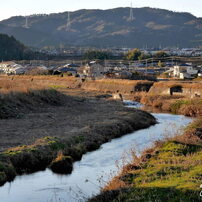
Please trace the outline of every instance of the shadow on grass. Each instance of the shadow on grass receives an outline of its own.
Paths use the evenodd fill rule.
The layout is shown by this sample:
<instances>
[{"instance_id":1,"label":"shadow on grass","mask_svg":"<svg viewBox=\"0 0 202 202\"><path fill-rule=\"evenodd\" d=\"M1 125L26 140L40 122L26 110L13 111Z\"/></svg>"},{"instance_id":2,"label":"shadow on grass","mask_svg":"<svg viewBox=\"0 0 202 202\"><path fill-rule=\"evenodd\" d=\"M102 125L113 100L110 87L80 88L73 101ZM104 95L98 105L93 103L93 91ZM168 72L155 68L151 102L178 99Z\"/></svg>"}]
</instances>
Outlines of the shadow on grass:
<instances>
[{"instance_id":1,"label":"shadow on grass","mask_svg":"<svg viewBox=\"0 0 202 202\"><path fill-rule=\"evenodd\" d=\"M162 188L154 187L156 188L151 187L153 188L128 188L117 190L115 190L104 192L97 196L89 200L89 202L104 202L115 201L113 202L120 201L133 201L148 202L148 201L152 202L156 201L161 202L177 202L181 201L186 202L192 202L202 201L202 197L200 197L200 192L199 190L195 191L183 190L172 188Z\"/></svg>"}]
</instances>

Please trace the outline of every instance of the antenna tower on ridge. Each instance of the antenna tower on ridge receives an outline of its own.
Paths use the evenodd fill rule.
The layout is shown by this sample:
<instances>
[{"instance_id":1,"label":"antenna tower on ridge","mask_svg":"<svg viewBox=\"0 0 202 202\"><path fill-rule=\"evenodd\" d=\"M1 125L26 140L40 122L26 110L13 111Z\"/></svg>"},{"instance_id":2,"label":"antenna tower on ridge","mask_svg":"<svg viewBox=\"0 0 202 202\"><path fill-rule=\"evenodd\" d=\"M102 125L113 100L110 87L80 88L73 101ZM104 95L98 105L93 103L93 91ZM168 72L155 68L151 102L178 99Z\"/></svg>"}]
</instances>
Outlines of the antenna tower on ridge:
<instances>
[{"instance_id":1,"label":"antenna tower on ridge","mask_svg":"<svg viewBox=\"0 0 202 202\"><path fill-rule=\"evenodd\" d=\"M133 9L132 0L131 2L130 13L129 17L129 21L133 21L135 19L133 13Z\"/></svg>"},{"instance_id":2,"label":"antenna tower on ridge","mask_svg":"<svg viewBox=\"0 0 202 202\"><path fill-rule=\"evenodd\" d=\"M28 16L26 16L25 19L25 23L24 27L28 29L29 28L28 23Z\"/></svg>"},{"instance_id":3,"label":"antenna tower on ridge","mask_svg":"<svg viewBox=\"0 0 202 202\"><path fill-rule=\"evenodd\" d=\"M71 25L70 12L68 12L68 17L66 27L66 31L68 31L69 30Z\"/></svg>"}]
</instances>

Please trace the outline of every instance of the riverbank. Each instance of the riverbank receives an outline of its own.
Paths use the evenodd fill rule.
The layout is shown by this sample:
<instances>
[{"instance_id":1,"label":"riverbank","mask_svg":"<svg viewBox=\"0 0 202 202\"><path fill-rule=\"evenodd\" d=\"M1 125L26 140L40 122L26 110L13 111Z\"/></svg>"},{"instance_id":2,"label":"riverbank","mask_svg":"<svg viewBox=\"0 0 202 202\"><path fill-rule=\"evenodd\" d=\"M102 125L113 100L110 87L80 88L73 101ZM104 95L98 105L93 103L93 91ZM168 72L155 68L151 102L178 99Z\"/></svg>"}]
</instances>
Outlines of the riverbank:
<instances>
[{"instance_id":1,"label":"riverbank","mask_svg":"<svg viewBox=\"0 0 202 202\"><path fill-rule=\"evenodd\" d=\"M164 141L158 142L152 147L144 151L141 156L133 155L133 162L123 168L119 175L114 178L107 185L103 190L101 194L88 201L98 201L102 202L113 201L183 201L201 201L200 193L201 189L200 186L202 182L202 126L202 119L197 119L185 130L184 134Z\"/></svg>"},{"instance_id":2,"label":"riverbank","mask_svg":"<svg viewBox=\"0 0 202 202\"><path fill-rule=\"evenodd\" d=\"M202 113L202 99L200 98L188 98L180 96L173 96L165 95L163 96L146 94L144 95L139 97L138 100L143 104L151 107L154 109L158 109L163 112L167 112L175 114L179 114L191 117L200 117Z\"/></svg>"},{"instance_id":3,"label":"riverbank","mask_svg":"<svg viewBox=\"0 0 202 202\"><path fill-rule=\"evenodd\" d=\"M195 117L199 116L202 112L202 104L201 100L202 92L202 83L194 81L163 81L157 82L145 81L141 81L122 79L100 79L96 80L84 79L73 77L63 76L65 77L55 76L27 76L0 76L0 92L6 92L15 91L26 92L30 89L55 89L63 93L68 94L75 95L81 97L89 96L93 97L94 96L109 97L109 94L114 95L121 94L121 97L126 100L132 100L140 102L145 105L158 109L164 112L168 112L177 114L181 114L187 116Z\"/></svg>"},{"instance_id":4,"label":"riverbank","mask_svg":"<svg viewBox=\"0 0 202 202\"><path fill-rule=\"evenodd\" d=\"M148 127L156 123L155 117L146 112L135 109L131 109L125 108L121 102L103 99L103 95L95 95L84 97L85 93L81 96L65 95L53 90L46 89L46 90L29 91L22 93L10 93L1 96L1 105L0 110L4 116L1 117L0 124L0 146L1 150L0 157L0 184L2 185L7 181L13 180L15 176L19 174L32 172L43 169L50 165L53 160L58 159L58 154L62 155L66 158L71 159L72 162L80 159L84 153L97 149L102 144L113 139L121 136L132 131ZM10 116L14 114L16 116ZM69 167L67 170L70 171Z\"/></svg>"}]
</instances>

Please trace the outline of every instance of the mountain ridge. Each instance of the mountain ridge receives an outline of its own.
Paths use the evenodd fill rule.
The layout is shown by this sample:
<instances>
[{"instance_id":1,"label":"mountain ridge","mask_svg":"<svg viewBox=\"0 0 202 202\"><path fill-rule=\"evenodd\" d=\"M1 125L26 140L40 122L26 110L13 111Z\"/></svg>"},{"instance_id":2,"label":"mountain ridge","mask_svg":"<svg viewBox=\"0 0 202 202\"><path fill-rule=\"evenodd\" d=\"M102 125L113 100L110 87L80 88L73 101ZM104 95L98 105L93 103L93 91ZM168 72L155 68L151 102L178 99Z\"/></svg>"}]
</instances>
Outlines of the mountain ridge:
<instances>
[{"instance_id":1,"label":"mountain ridge","mask_svg":"<svg viewBox=\"0 0 202 202\"><path fill-rule=\"evenodd\" d=\"M14 36L26 45L40 47L50 45L58 46L60 44L78 46L85 46L108 47L113 46L120 47L124 46L129 47L138 47L140 48L147 44L148 47L169 46L194 47L202 45L202 18L198 18L190 13L184 12L175 12L162 9L157 9L146 7L133 9L134 15L134 21L129 20L129 8L119 8L105 10L97 9L82 9L74 12L70 12L71 22L71 26L66 31L68 12L37 15L28 16L29 25L29 29L23 27L25 23L25 16L15 16L0 22L0 32Z\"/></svg>"}]
</instances>

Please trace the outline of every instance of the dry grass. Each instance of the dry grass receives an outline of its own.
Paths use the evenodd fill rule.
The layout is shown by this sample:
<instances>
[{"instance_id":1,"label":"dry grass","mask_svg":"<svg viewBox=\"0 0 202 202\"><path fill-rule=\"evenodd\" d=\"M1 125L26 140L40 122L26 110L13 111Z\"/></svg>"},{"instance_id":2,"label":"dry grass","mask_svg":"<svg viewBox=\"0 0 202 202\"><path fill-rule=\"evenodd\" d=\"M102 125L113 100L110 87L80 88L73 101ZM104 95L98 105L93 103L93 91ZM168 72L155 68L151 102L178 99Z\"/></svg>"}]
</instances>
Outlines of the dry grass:
<instances>
[{"instance_id":1,"label":"dry grass","mask_svg":"<svg viewBox=\"0 0 202 202\"><path fill-rule=\"evenodd\" d=\"M150 106L155 107L166 110L167 108L167 111L170 111L170 108L171 104L177 100L184 98L180 96L158 95L148 94L147 94L143 96L142 96L140 101L142 104Z\"/></svg>"},{"instance_id":2,"label":"dry grass","mask_svg":"<svg viewBox=\"0 0 202 202\"><path fill-rule=\"evenodd\" d=\"M104 83L109 84L118 84L127 85L131 85L146 84L152 84L155 82L149 81L135 80L119 79L99 79L101 80L96 80L96 82Z\"/></svg>"},{"instance_id":3,"label":"dry grass","mask_svg":"<svg viewBox=\"0 0 202 202\"><path fill-rule=\"evenodd\" d=\"M167 112L171 112L177 114L181 114L187 116L194 117L201 116L202 112L202 99L200 98L196 98L190 99L182 97L184 96L172 95L173 96L167 95L158 95L146 94L142 96L141 97L140 102L145 105L155 107L153 108L158 108L163 111Z\"/></svg>"},{"instance_id":4,"label":"dry grass","mask_svg":"<svg viewBox=\"0 0 202 202\"><path fill-rule=\"evenodd\" d=\"M64 158L64 156L63 151L58 151L56 159L53 161L57 161L55 162L60 161Z\"/></svg>"},{"instance_id":5,"label":"dry grass","mask_svg":"<svg viewBox=\"0 0 202 202\"><path fill-rule=\"evenodd\" d=\"M1 77L0 82L0 93L3 94L7 94L11 92L28 92L28 90L33 89L39 90L40 89L44 89L45 87L45 85L39 84L35 82L32 82L32 78L28 79L16 80L12 77L10 77L8 78L2 79Z\"/></svg>"},{"instance_id":6,"label":"dry grass","mask_svg":"<svg viewBox=\"0 0 202 202\"><path fill-rule=\"evenodd\" d=\"M140 157L134 156L132 163L124 167L120 174L113 179L104 189L100 196L95 197L92 201L107 201L108 197L112 201L165 201L199 201L200 184L202 183L202 174L201 176L202 168L202 119L198 119L191 124L184 134L179 136L162 141L156 142L154 146L144 151ZM200 133L197 133L197 128L200 127ZM111 196L112 192L117 193Z\"/></svg>"},{"instance_id":7,"label":"dry grass","mask_svg":"<svg viewBox=\"0 0 202 202\"><path fill-rule=\"evenodd\" d=\"M13 90L17 88L11 88L11 90L9 89L4 93L0 94L0 119L12 118L17 118L21 117L23 113L38 111L41 107L42 108L49 106L60 106L64 104L66 98L63 94L53 89L36 89L34 90L30 89L26 89L22 88L26 91L15 91Z\"/></svg>"},{"instance_id":8,"label":"dry grass","mask_svg":"<svg viewBox=\"0 0 202 202\"><path fill-rule=\"evenodd\" d=\"M79 81L74 77L70 77L50 76L51 75L43 76L29 76L23 75L25 76L0 76L0 93L19 92L28 92L29 89L35 90L51 88L73 88L78 87L79 83Z\"/></svg>"},{"instance_id":9,"label":"dry grass","mask_svg":"<svg viewBox=\"0 0 202 202\"><path fill-rule=\"evenodd\" d=\"M155 82L147 81L128 80L120 79L100 79L102 80L89 81L85 82L82 84L82 88L86 90L95 90L103 92L108 92L113 93L118 91L124 94L130 94L135 92L136 90L136 88L144 86L146 88L150 88L153 84Z\"/></svg>"},{"instance_id":10,"label":"dry grass","mask_svg":"<svg viewBox=\"0 0 202 202\"><path fill-rule=\"evenodd\" d=\"M196 82L187 82L171 81L163 81L159 82L155 82L154 84L154 87L166 88L170 88L176 86L182 86L184 88L190 88L194 89L192 88L201 89L202 87L202 83Z\"/></svg>"}]
</instances>

